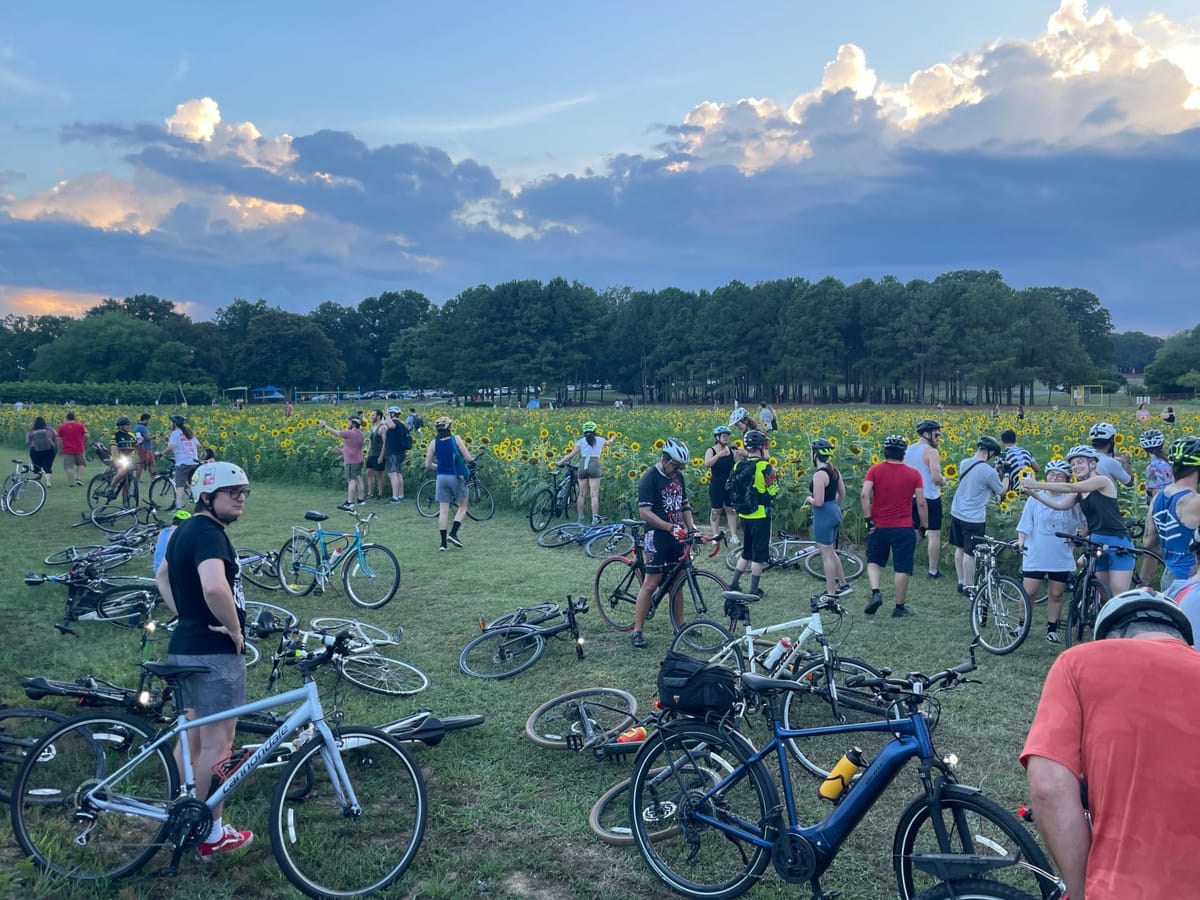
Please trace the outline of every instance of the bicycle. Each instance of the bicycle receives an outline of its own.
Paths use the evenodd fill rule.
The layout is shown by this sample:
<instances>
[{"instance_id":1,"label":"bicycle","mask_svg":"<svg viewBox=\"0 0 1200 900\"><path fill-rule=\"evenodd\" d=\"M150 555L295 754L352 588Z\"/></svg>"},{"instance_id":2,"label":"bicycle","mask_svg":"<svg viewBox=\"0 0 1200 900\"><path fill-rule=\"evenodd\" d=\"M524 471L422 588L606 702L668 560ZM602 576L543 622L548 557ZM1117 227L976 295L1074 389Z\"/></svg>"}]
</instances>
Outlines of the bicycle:
<instances>
[{"instance_id":1,"label":"bicycle","mask_svg":"<svg viewBox=\"0 0 1200 900\"><path fill-rule=\"evenodd\" d=\"M758 595L729 591L724 594L731 624L728 629L714 621L700 620L688 624L675 638L670 650L734 669L738 675L748 672L793 680L805 686L804 690L788 693L782 704L782 726L790 731L827 722L842 724L850 722L877 721L887 716L888 708L863 693L846 689L847 680L857 677L878 677L882 672L863 659L837 656L827 640L821 612L838 616L838 631L848 611L835 600L810 599L810 616L757 628L751 626L750 605L758 600ZM811 773L825 779L828 775L828 761L837 759L842 749L838 740L827 741L814 737L786 739L785 745L799 763ZM861 748L876 754L886 740L881 737L874 746L860 738ZM805 646L811 638L819 645L819 653L809 652ZM779 642L761 640L765 635L784 634ZM733 633L739 621L744 626L740 636ZM786 642L786 636L800 630L794 641ZM747 718L755 711L752 706L745 711Z\"/></svg>"},{"instance_id":2,"label":"bicycle","mask_svg":"<svg viewBox=\"0 0 1200 900\"><path fill-rule=\"evenodd\" d=\"M276 591L282 589L282 585L279 572L279 554L273 551L263 552L245 548L236 548L235 551L240 571L244 580L266 591Z\"/></svg>"},{"instance_id":3,"label":"bicycle","mask_svg":"<svg viewBox=\"0 0 1200 900\"><path fill-rule=\"evenodd\" d=\"M494 516L495 502L491 490L479 479L478 460L468 465L468 474L465 482L468 493L468 517L475 521L488 521ZM424 517L429 518L436 517L439 512L439 504L436 499L436 476L425 480L419 486L415 501L418 512ZM451 507L457 510L457 502L452 502Z\"/></svg>"},{"instance_id":4,"label":"bicycle","mask_svg":"<svg viewBox=\"0 0 1200 900\"><path fill-rule=\"evenodd\" d=\"M100 566L91 561L76 565L62 575L27 573L23 582L28 586L37 586L47 583L62 584L67 587L67 598L62 622L54 626L60 633L79 636L70 624L77 621L104 621L118 625L129 625L131 616L138 614L143 609L152 609L163 600L153 579L133 576L108 576Z\"/></svg>"},{"instance_id":5,"label":"bicycle","mask_svg":"<svg viewBox=\"0 0 1200 900\"><path fill-rule=\"evenodd\" d=\"M636 599L645 575L645 555L640 535L645 523L630 521L633 534L633 555L613 556L603 561L598 568L593 583L593 597L601 618L617 632L630 632L633 628ZM724 533L709 538L694 532L687 536L684 542L688 550L679 561L666 565L662 578L652 595L646 621L651 621L664 598L671 597L671 616L673 632L678 633L686 623L682 600L685 592L691 600L695 617L702 617L709 611L705 595L728 591L728 584L714 573L696 568L693 563L691 550L698 544L713 543L714 548L710 556L718 552L724 539Z\"/></svg>"},{"instance_id":6,"label":"bicycle","mask_svg":"<svg viewBox=\"0 0 1200 900\"><path fill-rule=\"evenodd\" d=\"M376 517L375 513L359 514L350 509L347 513L355 519L353 532L330 531L318 526L312 530L299 526L292 526L293 537L284 544L278 555L279 580L283 589L292 596L306 596L315 589L323 592L335 571L343 564L342 583L347 596L356 606L372 609L381 608L395 596L400 582L400 566L392 551L379 544L365 542L370 522ZM305 520L320 523L330 518L324 513L309 510L304 515Z\"/></svg>"},{"instance_id":7,"label":"bicycle","mask_svg":"<svg viewBox=\"0 0 1200 900\"><path fill-rule=\"evenodd\" d=\"M1055 536L1070 542L1084 551L1083 568L1069 584L1071 590L1064 643L1066 647L1092 640L1094 632L1095 620L1100 610L1111 598L1111 590L1096 575L1096 563L1108 550L1122 556L1135 555L1148 555L1162 562L1161 558L1151 551L1140 548L1113 547L1079 535L1055 532Z\"/></svg>"},{"instance_id":8,"label":"bicycle","mask_svg":"<svg viewBox=\"0 0 1200 900\"><path fill-rule=\"evenodd\" d=\"M152 531L156 534L158 530L166 526L166 522L158 516L157 509L152 506L106 504L95 507L85 514L81 514L83 519L79 524L89 522L108 534L129 534L140 527Z\"/></svg>"},{"instance_id":9,"label":"bicycle","mask_svg":"<svg viewBox=\"0 0 1200 900\"><path fill-rule=\"evenodd\" d=\"M74 565L81 562L91 562L106 570L116 568L136 557L149 555L153 548L151 537L156 535L157 529L152 536L151 531L138 527L110 537L108 544L94 544L70 545L47 555L43 561L46 565L60 566L65 565Z\"/></svg>"},{"instance_id":10,"label":"bicycle","mask_svg":"<svg viewBox=\"0 0 1200 900\"><path fill-rule=\"evenodd\" d=\"M616 523L597 523L590 525L579 523L566 523L542 531L538 534L537 545L547 548L563 547L573 543L583 544L585 553L590 558L604 559L610 556L623 556L633 550L634 539L629 530L642 524L640 520L624 519Z\"/></svg>"},{"instance_id":11,"label":"bicycle","mask_svg":"<svg viewBox=\"0 0 1200 900\"><path fill-rule=\"evenodd\" d=\"M539 491L530 503L528 518L531 529L536 533L545 529L552 519L569 515L571 509L576 507L578 492L578 466L570 464L560 467L564 474L561 478L558 470L551 471L552 485Z\"/></svg>"},{"instance_id":12,"label":"bicycle","mask_svg":"<svg viewBox=\"0 0 1200 900\"><path fill-rule=\"evenodd\" d=\"M520 608L488 624L480 621L479 626L482 633L470 641L460 653L459 668L466 675L482 679L499 680L513 676L528 669L542 656L548 638L566 634L573 641L577 659L584 659L583 641L580 636L577 616L587 611L587 597L582 597L575 601L568 597L565 607L553 603L527 608Z\"/></svg>"},{"instance_id":13,"label":"bicycle","mask_svg":"<svg viewBox=\"0 0 1200 900\"><path fill-rule=\"evenodd\" d=\"M809 574L818 579L825 580L824 565L819 549L815 541L800 539L797 535L780 530L776 541L770 542L768 559L764 566L764 570L772 568L795 569L802 565ZM852 580L863 574L864 566L862 559L850 551L835 549L836 553L841 560L847 581ZM726 567L731 571L735 570L737 562L741 556L742 548L738 547L729 551L725 560Z\"/></svg>"},{"instance_id":14,"label":"bicycle","mask_svg":"<svg viewBox=\"0 0 1200 900\"><path fill-rule=\"evenodd\" d=\"M116 505L126 507L137 507L139 498L139 485L134 473L134 460L132 456L118 454L114 457L108 448L97 442L92 448L98 459L106 463L105 469L96 475L89 481L86 492L86 500L89 510L102 506Z\"/></svg>"},{"instance_id":15,"label":"bicycle","mask_svg":"<svg viewBox=\"0 0 1200 900\"><path fill-rule=\"evenodd\" d=\"M173 855L163 874L177 874L183 850L199 845L211 827L213 811L288 738L312 728L309 740L298 740L276 783L268 814L272 849L283 874L301 892L311 897L362 896L386 889L405 873L422 842L429 808L419 766L399 742L378 729L356 726L329 727L315 680L315 671L352 652L345 634L326 638L321 651L294 650L290 659L303 673L302 687L191 721L180 711L172 728L157 730L143 720L115 713L87 713L50 730L23 760L13 785L10 809L14 834L23 852L42 870L81 881L123 877L142 868L168 843ZM222 768L207 800L195 799L196 774L186 733L197 727L278 708L296 706L258 749ZM146 663L146 667L173 688L198 667ZM177 744L182 763L182 778L171 748Z\"/></svg>"},{"instance_id":16,"label":"bicycle","mask_svg":"<svg viewBox=\"0 0 1200 900\"><path fill-rule=\"evenodd\" d=\"M0 494L0 507L17 517L25 517L33 515L41 509L46 499L46 490L40 472L35 473L32 466L14 458L15 471L6 478Z\"/></svg>"},{"instance_id":17,"label":"bicycle","mask_svg":"<svg viewBox=\"0 0 1200 900\"><path fill-rule=\"evenodd\" d=\"M334 661L333 666L339 675L355 686L367 691L388 696L410 696L424 691L429 685L429 678L416 667L377 652L377 648L389 646L399 642L399 633L393 635L373 626L353 620L329 617L313 619L310 624L312 632L291 626L282 632L280 649L274 658L276 664L272 675L277 674L279 660L297 646L303 647L312 641L323 641L332 633L345 634L348 645L354 652Z\"/></svg>"},{"instance_id":18,"label":"bicycle","mask_svg":"<svg viewBox=\"0 0 1200 900\"><path fill-rule=\"evenodd\" d=\"M1033 603L1025 591L1022 582L1016 578L999 574L998 557L1005 549L1020 552L1015 541L1005 542L985 535L976 541L974 547L975 581L970 590L970 619L972 632L986 650L996 655L1006 655L1018 649L1027 637L1031 627Z\"/></svg>"},{"instance_id":19,"label":"bicycle","mask_svg":"<svg viewBox=\"0 0 1200 900\"><path fill-rule=\"evenodd\" d=\"M1018 820L976 789L958 784L951 764L936 751L921 705L937 705L935 694L963 683L976 666L973 659L932 676L916 673L894 679L886 669L878 678L856 677L847 682L850 689L877 692L893 713L879 721L791 730L783 727L779 697L806 689L800 682L745 673L741 677L742 690L762 696L760 705L770 725L771 739L758 750L727 724L686 717L663 721L635 758L629 791L629 814L638 851L657 877L674 890L689 897L727 900L748 891L771 862L785 882L810 884L815 898L828 897L819 884L846 839L909 761L916 759L921 790L900 815L892 846L893 868L901 900L912 900L936 881L959 883L968 878L1001 879L1007 886L1051 900L1060 896L1060 885L1043 851ZM840 775L823 783L836 804L824 821L801 827L784 742L791 738L864 733L891 734L892 738L856 779ZM714 754L733 763L731 773L713 773L709 761ZM766 761L768 756L775 758L783 799Z\"/></svg>"},{"instance_id":20,"label":"bicycle","mask_svg":"<svg viewBox=\"0 0 1200 900\"><path fill-rule=\"evenodd\" d=\"M51 710L0 706L0 802L9 803L10 797L8 789L12 782L18 766L48 728L67 720L67 716Z\"/></svg>"}]
</instances>

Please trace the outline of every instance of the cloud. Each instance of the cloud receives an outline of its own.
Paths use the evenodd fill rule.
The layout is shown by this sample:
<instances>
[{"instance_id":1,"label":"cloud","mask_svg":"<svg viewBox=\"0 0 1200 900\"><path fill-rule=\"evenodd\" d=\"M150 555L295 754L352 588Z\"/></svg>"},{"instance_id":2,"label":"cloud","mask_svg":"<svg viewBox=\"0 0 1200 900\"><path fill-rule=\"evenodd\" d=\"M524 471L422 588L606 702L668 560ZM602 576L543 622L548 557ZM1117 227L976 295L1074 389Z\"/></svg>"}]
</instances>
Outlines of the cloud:
<instances>
[{"instance_id":1,"label":"cloud","mask_svg":"<svg viewBox=\"0 0 1200 900\"><path fill-rule=\"evenodd\" d=\"M39 288L0 285L0 307L9 313L20 316L62 315L69 316L79 316L105 299L103 295L82 292L58 291Z\"/></svg>"}]
</instances>

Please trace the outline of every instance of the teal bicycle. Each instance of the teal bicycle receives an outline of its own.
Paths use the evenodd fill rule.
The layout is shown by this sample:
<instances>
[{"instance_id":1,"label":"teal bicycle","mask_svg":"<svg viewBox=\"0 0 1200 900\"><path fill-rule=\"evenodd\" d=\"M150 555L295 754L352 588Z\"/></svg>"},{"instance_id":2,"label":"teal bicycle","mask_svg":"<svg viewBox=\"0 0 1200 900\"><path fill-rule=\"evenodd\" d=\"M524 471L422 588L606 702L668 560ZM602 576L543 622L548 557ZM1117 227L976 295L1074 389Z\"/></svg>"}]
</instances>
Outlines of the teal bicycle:
<instances>
[{"instance_id":1,"label":"teal bicycle","mask_svg":"<svg viewBox=\"0 0 1200 900\"><path fill-rule=\"evenodd\" d=\"M350 509L347 513L355 519L354 530L350 532L293 526L293 535L280 550L277 563L280 583L283 589L292 596L305 596L316 590L322 593L338 568L342 567L342 583L346 594L352 603L362 608L377 609L388 603L396 594L400 581L400 566L393 552L382 545L364 542L375 513L361 515ZM326 514L310 510L303 515L306 521L321 523L329 518Z\"/></svg>"}]
</instances>

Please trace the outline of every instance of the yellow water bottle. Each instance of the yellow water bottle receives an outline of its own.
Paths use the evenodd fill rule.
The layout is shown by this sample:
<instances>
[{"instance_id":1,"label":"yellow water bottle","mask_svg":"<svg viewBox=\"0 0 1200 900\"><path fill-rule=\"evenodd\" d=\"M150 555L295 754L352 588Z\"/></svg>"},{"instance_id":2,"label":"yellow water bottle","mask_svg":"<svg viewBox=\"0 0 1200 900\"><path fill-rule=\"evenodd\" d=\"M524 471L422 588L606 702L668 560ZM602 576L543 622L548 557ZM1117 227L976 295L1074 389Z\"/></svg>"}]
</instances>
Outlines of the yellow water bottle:
<instances>
[{"instance_id":1,"label":"yellow water bottle","mask_svg":"<svg viewBox=\"0 0 1200 900\"><path fill-rule=\"evenodd\" d=\"M836 803L843 795L848 788L855 775L865 766L861 748L853 747L839 760L819 787L819 796Z\"/></svg>"}]
</instances>

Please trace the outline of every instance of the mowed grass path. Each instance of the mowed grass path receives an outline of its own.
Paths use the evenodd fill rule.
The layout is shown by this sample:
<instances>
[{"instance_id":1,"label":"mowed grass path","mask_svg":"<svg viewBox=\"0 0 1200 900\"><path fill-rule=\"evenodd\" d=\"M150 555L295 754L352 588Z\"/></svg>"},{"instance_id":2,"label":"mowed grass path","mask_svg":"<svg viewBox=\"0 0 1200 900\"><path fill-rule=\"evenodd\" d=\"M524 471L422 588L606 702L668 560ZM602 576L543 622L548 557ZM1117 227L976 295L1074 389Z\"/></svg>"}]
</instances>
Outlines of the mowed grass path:
<instances>
[{"instance_id":1,"label":"mowed grass path","mask_svg":"<svg viewBox=\"0 0 1200 900\"><path fill-rule=\"evenodd\" d=\"M651 648L636 652L591 610L583 619L587 658L579 662L568 643L554 641L534 668L508 681L471 680L457 670L458 652L477 631L477 623L518 605L590 594L595 564L578 548L540 549L523 516L500 511L492 522L464 525L464 549L437 550L436 520L420 518L411 502L421 474L410 469L405 505L369 504L379 515L369 537L395 551L402 566L401 590L388 607L361 615L365 621L406 631L396 654L428 673L432 687L417 698L393 700L323 681L326 706L340 705L348 722L376 724L425 705L442 714L485 713L489 721L481 728L449 736L438 748L417 748L432 804L428 830L416 862L390 895L400 897L622 898L667 895L633 851L608 848L592 836L586 825L587 810L604 789L627 775L628 766L539 749L521 735L531 709L558 693L593 685L623 686L647 709L653 703L658 663L669 644L669 625L662 616L648 626ZM85 505L80 488L68 488L61 473L44 509L31 519L0 518L6 551L0 559L0 604L7 615L0 698L11 705L27 705L17 678L32 673L67 679L89 673L132 684L139 658L137 636L102 624L79 623L80 638L59 636L52 625L61 618L65 591L57 586L25 587L23 573L46 570L41 558L65 544L95 542L103 536L89 526L72 529ZM1027 800L1017 756L1047 669L1057 650L1045 643L1041 608L1027 644L1008 658L980 655L979 684L945 695L936 737L939 750L959 755L961 781L979 786L1009 809ZM260 838L244 855L206 865L189 858L179 878L161 881L143 873L113 885L84 887L39 876L20 859L6 821L0 885L1 896L160 898L275 898L295 895L275 864L265 832L273 776L265 769L244 784L227 807L227 820L256 831ZM929 582L919 559L909 601L918 616L897 622L889 617L890 603L873 619L860 614L867 597L865 574L848 600L852 614L833 642L839 651L900 672L937 670L965 659L970 634L964 601L953 592L953 577ZM878 900L894 895L889 852L898 812L916 791L915 767L903 774L850 840L822 883L848 900ZM230 529L236 545L279 548L308 508L325 511L334 526L350 519L334 508L345 496L333 489L256 482L243 520ZM808 599L821 585L804 572L766 575L767 600L754 610L756 625L807 614ZM279 592L257 595L291 607L303 617L356 614L339 587L298 601ZM817 797L817 780L796 774L802 817L813 822L830 808ZM753 897L796 896L797 888L785 884L769 869ZM251 693L265 691L266 665L250 673ZM700 563L727 575L720 558ZM282 683L292 685L298 676L288 671ZM885 596L890 600L890 571L885 579ZM4 459L24 454L10 447ZM954 572L947 555L941 569Z\"/></svg>"}]
</instances>

